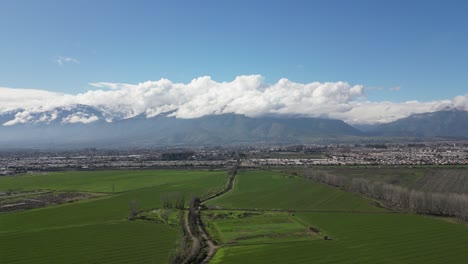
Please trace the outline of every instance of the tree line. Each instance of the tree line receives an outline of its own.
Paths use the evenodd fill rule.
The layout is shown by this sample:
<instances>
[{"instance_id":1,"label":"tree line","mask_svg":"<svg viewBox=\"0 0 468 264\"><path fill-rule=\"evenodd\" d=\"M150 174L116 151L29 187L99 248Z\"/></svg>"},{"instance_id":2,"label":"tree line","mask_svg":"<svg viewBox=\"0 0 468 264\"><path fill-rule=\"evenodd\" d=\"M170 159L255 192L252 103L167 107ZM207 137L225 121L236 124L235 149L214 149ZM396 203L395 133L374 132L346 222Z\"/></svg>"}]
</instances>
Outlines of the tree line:
<instances>
[{"instance_id":1,"label":"tree line","mask_svg":"<svg viewBox=\"0 0 468 264\"><path fill-rule=\"evenodd\" d=\"M347 191L356 192L373 199L381 201L389 207L396 207L404 210L421 214L429 214L441 216L453 216L468 221L468 195L459 193L450 193L428 192L420 190L411 189L404 187L382 182L375 182L362 178L354 178L336 175L322 170L309 169L304 171L304 177L310 180L341 188Z\"/></svg>"},{"instance_id":2,"label":"tree line","mask_svg":"<svg viewBox=\"0 0 468 264\"><path fill-rule=\"evenodd\" d=\"M161 203L164 209L173 209L171 208L179 209L183 210L185 207L185 196L179 192L173 192L169 193L162 193L160 196Z\"/></svg>"}]
</instances>

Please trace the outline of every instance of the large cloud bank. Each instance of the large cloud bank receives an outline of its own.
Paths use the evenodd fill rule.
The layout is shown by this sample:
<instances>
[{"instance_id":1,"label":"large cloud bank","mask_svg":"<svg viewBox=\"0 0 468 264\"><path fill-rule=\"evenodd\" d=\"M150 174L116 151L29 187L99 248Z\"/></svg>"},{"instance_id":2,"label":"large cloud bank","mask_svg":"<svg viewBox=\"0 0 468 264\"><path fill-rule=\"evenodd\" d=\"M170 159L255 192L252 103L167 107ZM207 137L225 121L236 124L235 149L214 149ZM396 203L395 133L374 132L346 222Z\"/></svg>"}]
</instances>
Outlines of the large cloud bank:
<instances>
[{"instance_id":1,"label":"large cloud bank","mask_svg":"<svg viewBox=\"0 0 468 264\"><path fill-rule=\"evenodd\" d=\"M93 106L106 112L115 118L128 118L141 114L152 117L162 113L171 111L171 115L180 118L194 118L206 115L229 113L243 114L252 117L267 115L290 115L314 117L323 117L340 119L353 124L365 124L389 122L415 113L432 112L444 109L457 109L468 110L468 94L459 96L449 100L425 102L412 101L400 103L388 102L370 102L365 100L365 88L361 85L351 85L345 82L329 82L323 83L317 82L302 84L283 79L273 84L266 84L260 75L240 76L230 82L217 82L208 77L201 77L193 80L188 84L174 83L169 80L149 81L137 84L99 83L91 83L97 89L76 95L56 93L41 90L0 88L0 113L20 108L24 109L23 113L33 113L49 111L57 107L66 107L78 104Z\"/></svg>"}]
</instances>

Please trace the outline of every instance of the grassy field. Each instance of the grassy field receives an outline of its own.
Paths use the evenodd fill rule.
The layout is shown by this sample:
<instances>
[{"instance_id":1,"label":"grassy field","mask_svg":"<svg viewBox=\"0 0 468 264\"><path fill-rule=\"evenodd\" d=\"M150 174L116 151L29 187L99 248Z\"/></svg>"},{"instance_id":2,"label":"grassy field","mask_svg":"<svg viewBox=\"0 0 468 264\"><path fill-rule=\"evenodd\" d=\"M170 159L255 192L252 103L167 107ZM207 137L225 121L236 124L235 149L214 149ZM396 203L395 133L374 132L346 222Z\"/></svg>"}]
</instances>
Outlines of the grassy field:
<instances>
[{"instance_id":1,"label":"grassy field","mask_svg":"<svg viewBox=\"0 0 468 264\"><path fill-rule=\"evenodd\" d=\"M102 192L120 192L142 188L177 182L181 181L181 177L188 179L194 179L206 177L207 171L195 170L160 170L156 171L152 170L142 170L138 171L132 170L113 170L109 171L81 171L59 172L44 174L30 174L18 176L1 177L0 182L0 191L13 190L30 190L45 189L73 191ZM211 175L218 174L225 174L225 172L210 172Z\"/></svg>"},{"instance_id":2,"label":"grassy field","mask_svg":"<svg viewBox=\"0 0 468 264\"><path fill-rule=\"evenodd\" d=\"M262 216L271 220L252 217L252 221L234 216L227 217L205 217L209 230L222 245L210 263L465 263L468 258L468 226L461 224L452 223L443 219L425 216L389 212L372 206L367 200L350 194L341 194L341 190L317 184L305 182L301 179L284 177L278 172L263 172L240 172L234 191L209 203L213 205L221 205L225 208L259 208L270 209L282 207L299 210L312 209L330 210L326 212L286 212L270 211ZM272 236L276 233L285 234L297 233L301 224L303 229L312 226L321 234L310 239L298 239L293 236ZM256 234L261 235L249 240L238 240L238 238ZM287 220L292 220L300 225L295 226ZM356 211L350 212L350 208L360 208ZM250 197L250 205L245 196ZM228 210L219 212L224 215ZM321 201L316 204L309 201ZM268 225L277 221L277 225ZM214 210L203 213L218 212ZM322 239L326 236L331 240ZM329 199L323 197L336 197Z\"/></svg>"},{"instance_id":3,"label":"grassy field","mask_svg":"<svg viewBox=\"0 0 468 264\"><path fill-rule=\"evenodd\" d=\"M299 220L294 214L286 212L270 212L248 211L228 211L220 210L218 211L210 211L202 214L202 218L206 227L218 244L228 244L232 245L243 244L257 244L261 242L269 243L273 238L275 242L282 241L302 241L318 239L324 238L315 232L312 232L304 222Z\"/></svg>"},{"instance_id":4,"label":"grassy field","mask_svg":"<svg viewBox=\"0 0 468 264\"><path fill-rule=\"evenodd\" d=\"M20 183L21 189L28 190L35 189L74 190L74 183L80 191L103 191L118 178L122 190L129 190L93 199L49 207L18 212L0 213L0 263L154 263L165 263L169 252L175 245L178 228L162 224L149 223L145 221L129 221L129 202L136 199L139 210L161 207L160 197L162 193L179 192L188 198L192 195L202 196L224 187L227 178L225 172L191 171L160 171L116 171L117 176L113 176L111 171L102 172L102 179L98 172L55 173L48 175L30 175L0 178L0 190L11 188L13 182ZM45 177L44 181L39 177Z\"/></svg>"},{"instance_id":5,"label":"grassy field","mask_svg":"<svg viewBox=\"0 0 468 264\"><path fill-rule=\"evenodd\" d=\"M309 223L319 227L331 234L333 240L302 241L285 243L260 243L255 245L230 246L221 248L211 263L465 263L468 258L468 252L466 248L468 244L468 230L466 226L444 222L440 220L421 216L397 214L341 213L300 213L298 217Z\"/></svg>"},{"instance_id":6,"label":"grassy field","mask_svg":"<svg viewBox=\"0 0 468 264\"><path fill-rule=\"evenodd\" d=\"M26 231L1 233L0 248L1 256L0 263L153 263L152 260L158 260L154 263L163 263L167 262L168 251L172 249L174 242L167 242L176 240L177 230L166 225L160 225L142 221L123 221L102 222L94 224L67 226Z\"/></svg>"},{"instance_id":7,"label":"grassy field","mask_svg":"<svg viewBox=\"0 0 468 264\"><path fill-rule=\"evenodd\" d=\"M316 184L299 177L288 176L276 171L247 171L245 172L240 172L235 184L235 189L231 192L219 198L208 202L207 205L225 208L245 208L268 209L296 210L343 211L354 211L377 212L385 211L384 209L373 206L369 200L363 199L358 195Z\"/></svg>"},{"instance_id":8,"label":"grassy field","mask_svg":"<svg viewBox=\"0 0 468 264\"><path fill-rule=\"evenodd\" d=\"M210 263L465 263L468 258L468 226L433 217L391 212L360 196L276 171L240 171L233 190L222 196L209 201L206 205L217 210L206 210L201 213L203 222L209 233L222 246ZM98 197L71 203L23 211L0 213L0 263L166 263L169 251L174 248L179 232L177 215L181 212L175 210L171 211L167 221L163 219L161 210L151 210L144 214L152 221L136 220L128 221L130 201L137 201L139 211L161 207L161 195L178 192L186 196L188 202L190 195L205 196L226 186L227 174L223 171L158 170L154 171L112 171L53 173L45 175L28 175L0 178L0 193L11 189L19 191L33 190L76 191L103 194ZM410 179L417 179L422 170L403 169L400 174ZM391 177L392 171L380 171L377 177ZM363 171L353 170L349 174L362 175ZM366 171L366 177L372 177L371 171Z\"/></svg>"}]
</instances>

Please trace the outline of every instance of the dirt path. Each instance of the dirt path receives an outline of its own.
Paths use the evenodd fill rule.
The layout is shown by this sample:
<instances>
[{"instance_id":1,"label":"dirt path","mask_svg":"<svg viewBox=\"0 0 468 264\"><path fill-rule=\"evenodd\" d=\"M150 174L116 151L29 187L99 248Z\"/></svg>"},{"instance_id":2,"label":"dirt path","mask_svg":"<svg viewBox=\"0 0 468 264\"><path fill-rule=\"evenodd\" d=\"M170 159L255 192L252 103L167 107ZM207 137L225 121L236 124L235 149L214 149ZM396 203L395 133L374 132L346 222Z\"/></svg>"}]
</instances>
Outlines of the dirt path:
<instances>
[{"instance_id":1,"label":"dirt path","mask_svg":"<svg viewBox=\"0 0 468 264\"><path fill-rule=\"evenodd\" d=\"M204 228L200 218L200 223L199 227L203 238L206 241L208 248L207 256L205 258L202 263L208 263L214 256L219 247L211 238ZM230 177L229 181L225 189L211 197L202 201L201 204L205 203L205 202L213 200L227 194L227 193L231 192L234 188L235 181L237 177L237 169L234 174Z\"/></svg>"},{"instance_id":2,"label":"dirt path","mask_svg":"<svg viewBox=\"0 0 468 264\"><path fill-rule=\"evenodd\" d=\"M230 177L228 183L225 188L221 191L213 195L202 199L201 201L202 205L204 202L207 202L215 199L228 193L233 190L235 182L237 176L237 172Z\"/></svg>"},{"instance_id":3,"label":"dirt path","mask_svg":"<svg viewBox=\"0 0 468 264\"><path fill-rule=\"evenodd\" d=\"M214 243L209 236L206 231L203 230L201 234L203 239L204 239L208 247L208 251L206 256L202 262L203 263L208 263L214 256L219 246Z\"/></svg>"},{"instance_id":4,"label":"dirt path","mask_svg":"<svg viewBox=\"0 0 468 264\"><path fill-rule=\"evenodd\" d=\"M196 259L196 257L199 253L200 247L200 242L198 238L199 237L194 236L191 230L189 223L189 213L187 210L184 214L184 227L185 231L191 239L192 241L191 250L189 254L186 259L181 263L183 264L190 263L191 259Z\"/></svg>"},{"instance_id":5,"label":"dirt path","mask_svg":"<svg viewBox=\"0 0 468 264\"><path fill-rule=\"evenodd\" d=\"M207 252L205 258L199 263L208 263L212 259L216 252L219 247L211 238L208 233L204 228L201 218L200 213L200 206L195 213L197 219L196 223L198 229L199 237L195 236L192 231L189 224L189 211L185 212L184 219L184 228L187 234L191 237L192 241L192 245L190 253L188 257L181 263L185 264L197 259L197 255L204 253L201 249L202 247L206 248ZM233 190L235 181L237 176L237 170L229 179L228 183L225 188L221 191L200 201L200 205L203 205L203 203L210 201L226 194Z\"/></svg>"},{"instance_id":6,"label":"dirt path","mask_svg":"<svg viewBox=\"0 0 468 264\"><path fill-rule=\"evenodd\" d=\"M232 177L231 177L229 182L224 191L220 194L214 195L206 199L204 199L202 200L202 204L205 202L211 201L221 197L229 193L234 189L237 177L237 173Z\"/></svg>"}]
</instances>

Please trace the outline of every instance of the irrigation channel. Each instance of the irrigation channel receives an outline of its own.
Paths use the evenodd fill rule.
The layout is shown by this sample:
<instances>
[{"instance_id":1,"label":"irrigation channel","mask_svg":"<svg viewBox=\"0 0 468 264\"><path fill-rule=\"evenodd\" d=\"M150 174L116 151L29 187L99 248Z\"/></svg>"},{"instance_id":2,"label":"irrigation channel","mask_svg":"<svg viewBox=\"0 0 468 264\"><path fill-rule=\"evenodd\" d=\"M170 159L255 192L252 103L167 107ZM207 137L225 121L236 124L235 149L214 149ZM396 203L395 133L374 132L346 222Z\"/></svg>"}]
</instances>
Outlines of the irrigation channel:
<instances>
[{"instance_id":1,"label":"irrigation channel","mask_svg":"<svg viewBox=\"0 0 468 264\"><path fill-rule=\"evenodd\" d=\"M182 264L197 263L208 263L215 254L219 246L211 238L205 229L200 215L200 211L203 210L205 202L215 199L228 193L233 190L238 171L237 166L231 170L229 180L226 186L223 190L203 199L196 201L195 204L191 204L189 210L184 213L184 223L183 227L186 234L190 237L192 242L190 251L187 257L181 262Z\"/></svg>"}]
</instances>

